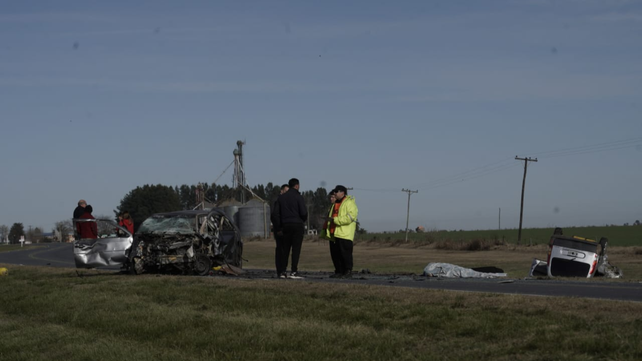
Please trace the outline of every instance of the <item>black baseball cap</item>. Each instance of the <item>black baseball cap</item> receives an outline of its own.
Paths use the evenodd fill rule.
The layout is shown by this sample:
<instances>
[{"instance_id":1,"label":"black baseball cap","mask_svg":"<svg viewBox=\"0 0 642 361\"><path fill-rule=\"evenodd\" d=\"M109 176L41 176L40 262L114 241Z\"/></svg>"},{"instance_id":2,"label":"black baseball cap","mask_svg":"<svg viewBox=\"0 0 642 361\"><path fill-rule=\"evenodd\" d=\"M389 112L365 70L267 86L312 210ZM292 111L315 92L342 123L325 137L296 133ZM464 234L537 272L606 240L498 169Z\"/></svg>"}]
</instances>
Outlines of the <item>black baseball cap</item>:
<instances>
[{"instance_id":1,"label":"black baseball cap","mask_svg":"<svg viewBox=\"0 0 642 361\"><path fill-rule=\"evenodd\" d=\"M345 186L341 185L337 185L332 192L336 192L335 193L339 191L343 192L347 194L347 188Z\"/></svg>"}]
</instances>

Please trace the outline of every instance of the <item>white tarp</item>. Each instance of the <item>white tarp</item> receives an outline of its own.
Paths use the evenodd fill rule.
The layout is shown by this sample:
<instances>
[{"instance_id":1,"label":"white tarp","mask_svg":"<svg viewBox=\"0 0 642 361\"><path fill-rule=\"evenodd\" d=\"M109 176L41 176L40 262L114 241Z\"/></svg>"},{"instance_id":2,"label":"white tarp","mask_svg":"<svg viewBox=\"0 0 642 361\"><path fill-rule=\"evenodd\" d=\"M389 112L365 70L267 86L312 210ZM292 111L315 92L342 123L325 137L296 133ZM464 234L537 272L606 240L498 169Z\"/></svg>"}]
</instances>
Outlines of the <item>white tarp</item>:
<instances>
[{"instance_id":1,"label":"white tarp","mask_svg":"<svg viewBox=\"0 0 642 361\"><path fill-rule=\"evenodd\" d=\"M470 269L447 263L429 263L424 269L424 276L432 277L455 278L491 278L506 277L507 273L490 273L480 272Z\"/></svg>"}]
</instances>

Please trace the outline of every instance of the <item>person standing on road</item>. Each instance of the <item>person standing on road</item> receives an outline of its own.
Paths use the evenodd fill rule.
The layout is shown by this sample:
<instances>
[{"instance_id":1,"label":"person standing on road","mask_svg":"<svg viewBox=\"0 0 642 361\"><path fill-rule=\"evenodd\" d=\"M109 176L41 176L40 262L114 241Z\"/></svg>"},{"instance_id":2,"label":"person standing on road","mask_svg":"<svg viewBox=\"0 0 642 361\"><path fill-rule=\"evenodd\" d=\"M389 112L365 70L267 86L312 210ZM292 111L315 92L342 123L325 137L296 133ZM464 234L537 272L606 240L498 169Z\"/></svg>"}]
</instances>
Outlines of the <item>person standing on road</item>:
<instances>
[{"instance_id":1,"label":"person standing on road","mask_svg":"<svg viewBox=\"0 0 642 361\"><path fill-rule=\"evenodd\" d=\"M293 178L288 181L289 190L278 197L276 206L278 213L277 222L274 227L278 229L283 233L282 237L284 266L283 270L287 269L288 261L291 249L292 253L291 273L288 278L301 278L298 272L298 265L304 233L304 224L307 220L308 215L307 210L303 196L299 192L300 185L298 179ZM279 278L285 278L288 276L284 273L278 275Z\"/></svg>"},{"instance_id":2,"label":"person standing on road","mask_svg":"<svg viewBox=\"0 0 642 361\"><path fill-rule=\"evenodd\" d=\"M337 185L333 191L336 199L334 204L330 211L330 216L327 218L328 222L328 232L330 240L330 252L333 263L335 267L335 274L329 277L336 278L351 278L353 266L353 243L358 213L358 209L356 205L354 197L347 195L347 188L341 185Z\"/></svg>"},{"instance_id":3,"label":"person standing on road","mask_svg":"<svg viewBox=\"0 0 642 361\"><path fill-rule=\"evenodd\" d=\"M271 217L271 221L273 225L273 232L276 244L275 251L275 264L277 276L285 275L287 266L287 260L284 256L283 243L283 233L281 228L280 219L280 215L278 203L278 198L289 190L289 184L282 184L279 196L274 202L272 206Z\"/></svg>"}]
</instances>

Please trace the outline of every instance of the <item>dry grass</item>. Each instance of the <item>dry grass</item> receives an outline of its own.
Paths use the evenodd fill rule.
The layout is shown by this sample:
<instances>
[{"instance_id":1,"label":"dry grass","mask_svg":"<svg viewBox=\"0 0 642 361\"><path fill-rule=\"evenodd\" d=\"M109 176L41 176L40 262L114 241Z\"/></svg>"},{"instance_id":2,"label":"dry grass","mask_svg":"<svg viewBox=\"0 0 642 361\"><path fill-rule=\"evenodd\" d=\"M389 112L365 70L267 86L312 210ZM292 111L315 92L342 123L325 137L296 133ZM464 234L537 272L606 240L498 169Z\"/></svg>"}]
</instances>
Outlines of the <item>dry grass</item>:
<instances>
[{"instance_id":1,"label":"dry grass","mask_svg":"<svg viewBox=\"0 0 642 361\"><path fill-rule=\"evenodd\" d=\"M392 243L378 242L356 242L354 249L355 270L366 269L376 273L412 273L421 274L425 266L431 262L440 262L451 263L465 267L474 267L493 266L501 268L508 273L509 277L520 278L528 276L533 259L547 259L548 245L522 246L497 244L493 241L473 241L469 243L453 243L460 246L441 247L439 241L428 245L411 242ZM309 237L303 244L299 268L303 271L331 271L333 268L329 253L329 242ZM626 280L642 280L642 254L634 247L608 247L609 261L622 269ZM244 258L248 260L243 267L247 268L274 269L274 249L275 245L273 240L261 240L244 243Z\"/></svg>"}]
</instances>

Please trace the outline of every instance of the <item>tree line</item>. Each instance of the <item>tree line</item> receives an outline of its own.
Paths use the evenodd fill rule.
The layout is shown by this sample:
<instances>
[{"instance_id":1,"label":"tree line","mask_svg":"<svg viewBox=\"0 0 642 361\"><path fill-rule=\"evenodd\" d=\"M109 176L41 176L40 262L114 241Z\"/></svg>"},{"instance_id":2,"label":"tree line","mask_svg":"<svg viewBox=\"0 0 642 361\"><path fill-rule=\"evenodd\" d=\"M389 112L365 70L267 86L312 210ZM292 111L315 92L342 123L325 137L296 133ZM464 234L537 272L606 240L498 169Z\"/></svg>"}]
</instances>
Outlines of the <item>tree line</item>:
<instances>
[{"instance_id":1,"label":"tree line","mask_svg":"<svg viewBox=\"0 0 642 361\"><path fill-rule=\"evenodd\" d=\"M271 208L280 193L281 185L270 182L265 185L260 184L248 189L237 189L224 185L201 183L190 185L184 184L180 186L152 185L139 186L127 193L121 200L114 213L114 220L118 219L117 215L125 211L129 212L134 222L135 230L147 218L153 214L167 212L200 208L220 207L229 203L247 201L254 199L266 202ZM313 191L309 190L301 193L304 198L308 208L310 229L321 230L324 221L322 217L326 217L330 206L327 192L325 188L320 187ZM7 226L0 226L0 234L4 237L8 234L9 243L18 243L21 236L26 236L26 240L42 241L42 230L37 227L26 232L22 223L14 223L9 231ZM55 227L52 231L56 236L58 241L65 241L73 232L73 224L70 218L55 223ZM362 234L366 232L357 221L357 232Z\"/></svg>"},{"instance_id":2,"label":"tree line","mask_svg":"<svg viewBox=\"0 0 642 361\"><path fill-rule=\"evenodd\" d=\"M157 213L200 208L202 204L206 208L223 206L235 202L248 201L253 199L266 202L271 208L280 193L281 185L270 182L265 185L260 184L248 189L235 189L225 185L201 183L194 185L169 186L161 185L145 185L132 190L121 200L120 204L114 212L116 215L124 211L128 211L132 217L136 227L152 214ZM325 188L320 187L313 191L309 190L301 193L308 207L310 229L320 229L323 224L322 217L326 216L330 206L327 192Z\"/></svg>"}]
</instances>

